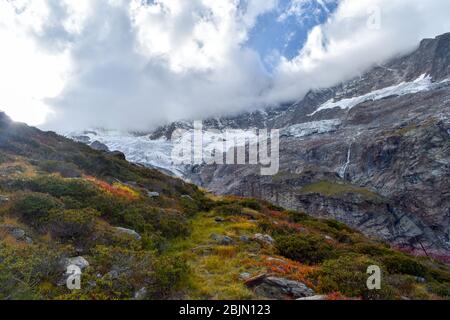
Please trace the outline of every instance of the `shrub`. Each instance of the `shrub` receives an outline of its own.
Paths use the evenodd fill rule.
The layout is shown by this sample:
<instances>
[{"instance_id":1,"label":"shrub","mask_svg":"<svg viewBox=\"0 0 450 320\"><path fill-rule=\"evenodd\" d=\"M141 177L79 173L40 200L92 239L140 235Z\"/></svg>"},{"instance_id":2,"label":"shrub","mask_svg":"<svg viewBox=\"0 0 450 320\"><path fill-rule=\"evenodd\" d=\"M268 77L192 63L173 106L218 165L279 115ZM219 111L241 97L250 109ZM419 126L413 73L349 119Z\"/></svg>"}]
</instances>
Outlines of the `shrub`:
<instances>
[{"instance_id":1,"label":"shrub","mask_svg":"<svg viewBox=\"0 0 450 320\"><path fill-rule=\"evenodd\" d=\"M241 205L235 204L223 204L225 205L221 205L215 208L215 212L218 214L223 215L242 215L243 213L243 208Z\"/></svg>"},{"instance_id":2,"label":"shrub","mask_svg":"<svg viewBox=\"0 0 450 320\"><path fill-rule=\"evenodd\" d=\"M99 212L93 209L77 209L75 210L52 210L49 215L46 221L46 229L54 236L66 240L75 240L79 241L82 240L88 236L93 232L95 224L95 219L100 216Z\"/></svg>"},{"instance_id":3,"label":"shrub","mask_svg":"<svg viewBox=\"0 0 450 320\"><path fill-rule=\"evenodd\" d=\"M152 299L162 299L170 297L171 294L180 288L182 283L187 277L189 269L185 260L180 257L162 257L156 261L153 267L152 282L148 289L149 294Z\"/></svg>"},{"instance_id":4,"label":"shrub","mask_svg":"<svg viewBox=\"0 0 450 320\"><path fill-rule=\"evenodd\" d=\"M17 199L15 199L11 210L13 214L17 214L23 218L26 222L31 223L37 225L48 217L50 211L56 209L61 208L62 206L61 202L49 195L40 193L25 193L20 195Z\"/></svg>"},{"instance_id":5,"label":"shrub","mask_svg":"<svg viewBox=\"0 0 450 320\"><path fill-rule=\"evenodd\" d=\"M348 297L357 297L365 299L394 299L396 295L393 289L383 280L386 275L382 273L382 283L381 290L369 290L367 287L367 278L368 280L367 268L372 265L379 265L378 263L364 256L351 255L347 255L334 260L329 260L323 263L322 267L312 276L317 282L317 290L321 293L326 294L335 292L339 292Z\"/></svg>"},{"instance_id":6,"label":"shrub","mask_svg":"<svg viewBox=\"0 0 450 320\"><path fill-rule=\"evenodd\" d=\"M71 197L79 201L86 202L97 194L97 191L94 186L89 183L79 179L65 179L53 176L47 176L43 177L40 177L24 181L24 188L27 188L34 192L47 193L55 197Z\"/></svg>"},{"instance_id":7,"label":"shrub","mask_svg":"<svg viewBox=\"0 0 450 320\"><path fill-rule=\"evenodd\" d=\"M58 161L49 160L47 161L43 161L38 163L38 167L42 170L49 173L57 173L61 174L62 177L69 178L78 178L82 176L81 172L75 164L71 163Z\"/></svg>"},{"instance_id":8,"label":"shrub","mask_svg":"<svg viewBox=\"0 0 450 320\"><path fill-rule=\"evenodd\" d=\"M243 207L252 209L258 211L260 211L262 208L261 204L255 199L247 199L239 201L239 205Z\"/></svg>"},{"instance_id":9,"label":"shrub","mask_svg":"<svg viewBox=\"0 0 450 320\"><path fill-rule=\"evenodd\" d=\"M387 256L382 259L383 263L386 267L389 273L393 273L404 274L412 275L420 277L424 277L426 273L426 268L420 263L414 259L405 255L398 253L394 253Z\"/></svg>"},{"instance_id":10,"label":"shrub","mask_svg":"<svg viewBox=\"0 0 450 320\"><path fill-rule=\"evenodd\" d=\"M318 236L314 235L294 234L296 235L291 235L281 236L276 238L276 246L280 253L282 255L293 260L296 260L306 264L316 264L321 262L334 256L333 247L327 243L326 243L324 239Z\"/></svg>"}]
</instances>

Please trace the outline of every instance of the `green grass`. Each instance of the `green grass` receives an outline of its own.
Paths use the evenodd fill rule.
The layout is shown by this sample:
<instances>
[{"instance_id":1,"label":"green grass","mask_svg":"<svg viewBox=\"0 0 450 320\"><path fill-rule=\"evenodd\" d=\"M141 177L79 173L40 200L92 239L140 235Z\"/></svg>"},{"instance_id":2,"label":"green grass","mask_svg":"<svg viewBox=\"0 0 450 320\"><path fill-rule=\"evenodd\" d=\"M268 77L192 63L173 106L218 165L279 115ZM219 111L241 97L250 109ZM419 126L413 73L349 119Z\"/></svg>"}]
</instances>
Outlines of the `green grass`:
<instances>
[{"instance_id":1,"label":"green grass","mask_svg":"<svg viewBox=\"0 0 450 320\"><path fill-rule=\"evenodd\" d=\"M344 196L348 194L358 194L362 196L367 199L376 200L382 198L378 194L370 190L369 189L342 183L326 181L319 181L321 182L314 183L301 188L299 190L300 193L308 194L309 193L317 193L329 197L340 197Z\"/></svg>"}]
</instances>

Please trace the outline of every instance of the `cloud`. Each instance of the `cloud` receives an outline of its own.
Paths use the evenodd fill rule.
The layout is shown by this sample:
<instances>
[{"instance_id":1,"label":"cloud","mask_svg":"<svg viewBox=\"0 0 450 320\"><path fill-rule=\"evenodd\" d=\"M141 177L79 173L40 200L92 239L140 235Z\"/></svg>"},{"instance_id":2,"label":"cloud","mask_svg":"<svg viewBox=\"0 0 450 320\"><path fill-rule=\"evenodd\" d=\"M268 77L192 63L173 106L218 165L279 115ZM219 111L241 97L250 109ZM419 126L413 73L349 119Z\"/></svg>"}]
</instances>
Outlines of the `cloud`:
<instances>
[{"instance_id":1,"label":"cloud","mask_svg":"<svg viewBox=\"0 0 450 320\"><path fill-rule=\"evenodd\" d=\"M33 124L41 122L47 115L46 128L64 131L95 126L118 129L147 130L162 123L188 118L200 118L234 113L296 100L312 88L325 87L354 76L376 63L412 49L422 38L434 36L449 30L448 13L450 8L448 1L432 0L426 2L419 0L343 0L328 22L313 29L303 49L292 59L277 55L271 63L276 66L272 74L267 72L261 62L260 54L246 46L250 33L260 17L279 8L279 1L241 0L76 0L16 0L0 2L0 39L3 45L0 54L0 109L4 109L16 118ZM290 0L291 4L286 14L299 14L306 2L316 2L319 7L337 0ZM381 30L367 29L368 10L375 7L381 8Z\"/></svg>"},{"instance_id":2,"label":"cloud","mask_svg":"<svg viewBox=\"0 0 450 320\"><path fill-rule=\"evenodd\" d=\"M381 64L387 60L399 55L408 53L416 48L422 39L432 37L450 31L450 20L447 15L450 10L450 2L438 0L423 1L419 0L367 0L363 1L355 0L343 0L336 11L325 24L317 26L310 32L307 42L299 54L291 60L282 59L275 73L273 89L267 94L267 101L275 102L282 101L291 101L297 99L311 89L329 87L354 77L376 64Z\"/></svg>"}]
</instances>

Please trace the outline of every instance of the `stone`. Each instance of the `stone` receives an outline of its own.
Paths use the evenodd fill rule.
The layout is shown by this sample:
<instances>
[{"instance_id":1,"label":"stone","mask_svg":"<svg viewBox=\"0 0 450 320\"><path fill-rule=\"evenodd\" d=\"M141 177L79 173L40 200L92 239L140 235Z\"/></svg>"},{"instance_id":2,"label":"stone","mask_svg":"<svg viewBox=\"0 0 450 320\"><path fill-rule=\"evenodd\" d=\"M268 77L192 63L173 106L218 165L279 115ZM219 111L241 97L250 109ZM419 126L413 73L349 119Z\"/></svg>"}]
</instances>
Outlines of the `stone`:
<instances>
[{"instance_id":1,"label":"stone","mask_svg":"<svg viewBox=\"0 0 450 320\"><path fill-rule=\"evenodd\" d=\"M26 235L26 232L22 229L12 225L0 225L0 231L2 231L6 233L12 237L16 240L25 242L29 244L32 243L32 239Z\"/></svg>"},{"instance_id":2,"label":"stone","mask_svg":"<svg viewBox=\"0 0 450 320\"><path fill-rule=\"evenodd\" d=\"M136 292L135 292L134 296L134 300L142 300L146 299L147 295L147 289L144 287L140 289Z\"/></svg>"},{"instance_id":3,"label":"stone","mask_svg":"<svg viewBox=\"0 0 450 320\"><path fill-rule=\"evenodd\" d=\"M160 197L160 193L156 192L150 192L150 190L147 194L148 197L151 198L155 198Z\"/></svg>"},{"instance_id":4,"label":"stone","mask_svg":"<svg viewBox=\"0 0 450 320\"><path fill-rule=\"evenodd\" d=\"M233 239L228 236L213 234L212 233L211 238L219 243L219 244L224 245L231 245L233 243Z\"/></svg>"},{"instance_id":5,"label":"stone","mask_svg":"<svg viewBox=\"0 0 450 320\"><path fill-rule=\"evenodd\" d=\"M115 228L118 232L132 236L134 238L139 241L142 239L141 235L135 231L134 230L120 227L115 227Z\"/></svg>"},{"instance_id":6,"label":"stone","mask_svg":"<svg viewBox=\"0 0 450 320\"><path fill-rule=\"evenodd\" d=\"M0 195L0 204L5 203L9 201L9 197L8 196Z\"/></svg>"},{"instance_id":7,"label":"stone","mask_svg":"<svg viewBox=\"0 0 450 320\"><path fill-rule=\"evenodd\" d=\"M94 142L90 144L90 147L95 150L100 151L108 152L110 151L108 147L104 144L98 141L94 141Z\"/></svg>"},{"instance_id":8,"label":"stone","mask_svg":"<svg viewBox=\"0 0 450 320\"><path fill-rule=\"evenodd\" d=\"M195 201L194 200L190 195L185 195L187 194L181 196L182 199L186 199L191 201Z\"/></svg>"},{"instance_id":9,"label":"stone","mask_svg":"<svg viewBox=\"0 0 450 320\"><path fill-rule=\"evenodd\" d=\"M117 151L113 151L109 153L112 156L121 160L126 160L126 157L124 153L116 150Z\"/></svg>"},{"instance_id":10,"label":"stone","mask_svg":"<svg viewBox=\"0 0 450 320\"><path fill-rule=\"evenodd\" d=\"M307 297L300 298L296 299L302 301L318 301L327 300L327 296L325 295L316 295Z\"/></svg>"},{"instance_id":11,"label":"stone","mask_svg":"<svg viewBox=\"0 0 450 320\"><path fill-rule=\"evenodd\" d=\"M215 220L216 222L221 223L219 222L223 222L226 220L222 217L216 217Z\"/></svg>"},{"instance_id":12,"label":"stone","mask_svg":"<svg viewBox=\"0 0 450 320\"><path fill-rule=\"evenodd\" d=\"M239 239L241 242L245 242L246 243L250 241L250 238L247 236L243 235L239 237Z\"/></svg>"},{"instance_id":13,"label":"stone","mask_svg":"<svg viewBox=\"0 0 450 320\"><path fill-rule=\"evenodd\" d=\"M304 283L283 278L276 277L265 274L263 274L256 277L246 280L246 285L249 287L254 288L255 293L261 296L266 297L270 299L281 299L292 298L296 299L306 297L310 297L315 295L313 290L306 286Z\"/></svg>"},{"instance_id":14,"label":"stone","mask_svg":"<svg viewBox=\"0 0 450 320\"><path fill-rule=\"evenodd\" d=\"M239 279L242 280L247 280L251 278L251 277L250 273L244 272L246 273L242 273L239 275Z\"/></svg>"},{"instance_id":15,"label":"stone","mask_svg":"<svg viewBox=\"0 0 450 320\"><path fill-rule=\"evenodd\" d=\"M73 265L74 265L80 268L81 270L82 271L88 267L89 267L89 263L84 257L80 256L76 257L62 259L61 263L66 270L68 266Z\"/></svg>"},{"instance_id":16,"label":"stone","mask_svg":"<svg viewBox=\"0 0 450 320\"><path fill-rule=\"evenodd\" d=\"M266 234L265 235L261 234L255 234L254 239L261 242L272 245L275 241L272 237Z\"/></svg>"}]
</instances>

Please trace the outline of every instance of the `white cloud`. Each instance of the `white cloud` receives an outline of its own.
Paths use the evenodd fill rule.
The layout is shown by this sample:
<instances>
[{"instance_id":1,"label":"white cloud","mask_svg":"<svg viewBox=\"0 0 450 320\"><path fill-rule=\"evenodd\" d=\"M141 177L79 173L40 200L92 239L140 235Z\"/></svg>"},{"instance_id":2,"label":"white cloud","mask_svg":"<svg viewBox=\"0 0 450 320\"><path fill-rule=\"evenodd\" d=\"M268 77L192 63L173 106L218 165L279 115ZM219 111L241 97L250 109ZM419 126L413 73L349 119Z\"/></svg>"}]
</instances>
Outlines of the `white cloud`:
<instances>
[{"instance_id":1,"label":"white cloud","mask_svg":"<svg viewBox=\"0 0 450 320\"><path fill-rule=\"evenodd\" d=\"M432 0L427 1L417 0L342 0L335 14L325 24L315 27L310 33L306 44L298 56L291 60L283 59L277 69L274 81L274 88L268 95L267 99L272 102L295 100L312 88L321 88L331 86L354 77L370 67L400 54L404 54L416 48L422 39L435 36L450 31L450 1ZM376 10L380 10L380 29L371 28L369 19L378 17Z\"/></svg>"},{"instance_id":2,"label":"white cloud","mask_svg":"<svg viewBox=\"0 0 450 320\"><path fill-rule=\"evenodd\" d=\"M450 30L448 15L450 2L442 0L343 0L330 20L312 31L305 47L294 59L289 60L274 53L271 64L276 65L274 75L267 74L261 63L259 54L244 46L259 16L276 8L278 0L155 0L151 1L131 0L0 0L0 39L2 46L0 53L0 109L4 109L16 119L34 124L41 123L49 114L48 128L64 130L93 126L143 130L167 121L232 113L298 99L311 88L325 87L356 75L373 64L412 49L423 37L431 37ZM368 8L376 5L382 9L380 30L367 30ZM292 11L304 2L318 0L292 0ZM324 4L334 0L322 0L317 3Z\"/></svg>"}]
</instances>

